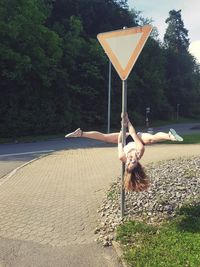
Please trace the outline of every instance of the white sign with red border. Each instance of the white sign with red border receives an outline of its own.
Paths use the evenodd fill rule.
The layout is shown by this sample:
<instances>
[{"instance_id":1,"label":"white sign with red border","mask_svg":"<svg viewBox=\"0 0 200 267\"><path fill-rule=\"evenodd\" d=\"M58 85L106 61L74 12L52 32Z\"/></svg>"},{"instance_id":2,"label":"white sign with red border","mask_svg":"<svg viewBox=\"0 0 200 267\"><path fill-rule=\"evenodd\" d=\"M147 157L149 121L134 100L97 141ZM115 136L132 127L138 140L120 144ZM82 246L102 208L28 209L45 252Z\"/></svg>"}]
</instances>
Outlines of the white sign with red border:
<instances>
[{"instance_id":1,"label":"white sign with red border","mask_svg":"<svg viewBox=\"0 0 200 267\"><path fill-rule=\"evenodd\" d=\"M126 80L128 77L135 63L145 44L152 30L152 25L146 25L141 27L126 28L122 30L119 30L108 32L98 34L97 37L104 50L112 63L117 72L122 80Z\"/></svg>"}]
</instances>

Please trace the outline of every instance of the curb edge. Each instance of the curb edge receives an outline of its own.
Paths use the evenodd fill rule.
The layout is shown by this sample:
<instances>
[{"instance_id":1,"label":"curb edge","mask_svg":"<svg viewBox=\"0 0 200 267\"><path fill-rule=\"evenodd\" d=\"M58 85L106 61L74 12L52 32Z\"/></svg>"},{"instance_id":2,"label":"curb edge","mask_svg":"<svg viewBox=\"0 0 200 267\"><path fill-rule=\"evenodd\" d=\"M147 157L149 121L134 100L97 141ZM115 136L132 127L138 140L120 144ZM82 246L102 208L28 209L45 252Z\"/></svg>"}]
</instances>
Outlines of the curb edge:
<instances>
[{"instance_id":1,"label":"curb edge","mask_svg":"<svg viewBox=\"0 0 200 267\"><path fill-rule=\"evenodd\" d=\"M7 181L21 169L27 165L31 164L31 163L49 155L50 155L50 153L48 154L42 155L25 163L19 166L7 174L5 176L1 177L0 182L0 186L6 182Z\"/></svg>"},{"instance_id":2,"label":"curb edge","mask_svg":"<svg viewBox=\"0 0 200 267\"><path fill-rule=\"evenodd\" d=\"M128 266L124 259L123 258L123 252L120 245L117 241L112 241L112 244L115 251L117 255L123 266L124 267L128 267Z\"/></svg>"}]
</instances>

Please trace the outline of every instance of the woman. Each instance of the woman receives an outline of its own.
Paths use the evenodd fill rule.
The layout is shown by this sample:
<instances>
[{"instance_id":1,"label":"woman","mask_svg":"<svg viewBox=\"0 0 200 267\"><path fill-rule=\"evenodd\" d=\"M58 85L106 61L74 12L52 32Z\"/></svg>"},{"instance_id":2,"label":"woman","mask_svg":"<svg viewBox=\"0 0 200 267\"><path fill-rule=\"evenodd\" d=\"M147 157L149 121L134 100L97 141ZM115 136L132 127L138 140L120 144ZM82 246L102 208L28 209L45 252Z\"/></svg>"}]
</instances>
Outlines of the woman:
<instances>
[{"instance_id":1,"label":"woman","mask_svg":"<svg viewBox=\"0 0 200 267\"><path fill-rule=\"evenodd\" d=\"M105 134L100 132L94 131L84 132L79 128L73 132L66 135L65 138L72 137L84 137L111 143L118 143L118 155L120 160L125 163L124 185L125 191L142 191L146 190L149 186L149 180L146 174L144 169L139 161L144 154L145 150L145 145L152 144L168 140L181 142L184 139L178 135L174 129L170 129L169 133L159 132L153 135L153 134L138 132L137 134L127 115L129 114L126 114L124 119L125 127L127 127L128 131L126 134L126 144L123 148L122 141L122 131L119 133L115 133Z\"/></svg>"}]
</instances>

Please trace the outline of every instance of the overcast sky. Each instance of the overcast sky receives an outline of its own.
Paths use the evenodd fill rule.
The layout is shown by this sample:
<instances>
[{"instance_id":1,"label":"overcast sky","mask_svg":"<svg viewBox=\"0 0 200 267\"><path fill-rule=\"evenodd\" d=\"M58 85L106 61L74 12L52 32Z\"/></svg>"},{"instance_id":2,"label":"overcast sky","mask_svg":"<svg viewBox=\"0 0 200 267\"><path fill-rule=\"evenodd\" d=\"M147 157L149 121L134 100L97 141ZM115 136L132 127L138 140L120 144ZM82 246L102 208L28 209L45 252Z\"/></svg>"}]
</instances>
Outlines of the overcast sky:
<instances>
[{"instance_id":1,"label":"overcast sky","mask_svg":"<svg viewBox=\"0 0 200 267\"><path fill-rule=\"evenodd\" d=\"M177 10L181 9L182 18L185 27L189 32L190 44L191 42L190 49L191 51L200 63L200 0L165 0L167 1L159 0L150 0L152 1L144 0L128 0L129 7L137 10L142 12L143 17L148 18L152 18L153 22L152 24L158 28L160 38L162 41L167 25L165 21L169 16L169 11L173 9Z\"/></svg>"}]
</instances>

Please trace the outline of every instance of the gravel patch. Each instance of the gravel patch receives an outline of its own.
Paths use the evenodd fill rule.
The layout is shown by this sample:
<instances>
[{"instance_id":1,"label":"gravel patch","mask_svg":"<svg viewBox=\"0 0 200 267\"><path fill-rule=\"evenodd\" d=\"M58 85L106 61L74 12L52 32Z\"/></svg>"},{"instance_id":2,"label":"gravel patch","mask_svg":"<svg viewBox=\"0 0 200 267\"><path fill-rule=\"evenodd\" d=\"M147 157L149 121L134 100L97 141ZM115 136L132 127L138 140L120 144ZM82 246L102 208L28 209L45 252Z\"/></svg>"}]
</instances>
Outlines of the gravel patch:
<instances>
[{"instance_id":1,"label":"gravel patch","mask_svg":"<svg viewBox=\"0 0 200 267\"><path fill-rule=\"evenodd\" d=\"M125 215L122 220L120 214L121 192L120 194L121 186L121 177L118 177L116 182L112 184L101 206L97 211L99 213L100 221L99 225L94 232L97 236L96 241L102 241L104 246L112 245L112 241L115 237L115 230L118 225L125 221L132 220L141 220L153 224L159 224L174 217L176 215L176 211L186 204L195 204L200 203L200 157L194 156L196 157L174 159L153 164L147 165L146 169L151 181L151 185L148 191L139 193L135 192L127 193L125 195Z\"/></svg>"}]
</instances>

